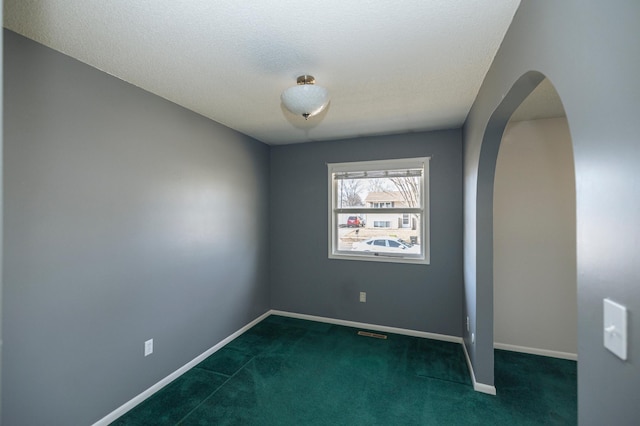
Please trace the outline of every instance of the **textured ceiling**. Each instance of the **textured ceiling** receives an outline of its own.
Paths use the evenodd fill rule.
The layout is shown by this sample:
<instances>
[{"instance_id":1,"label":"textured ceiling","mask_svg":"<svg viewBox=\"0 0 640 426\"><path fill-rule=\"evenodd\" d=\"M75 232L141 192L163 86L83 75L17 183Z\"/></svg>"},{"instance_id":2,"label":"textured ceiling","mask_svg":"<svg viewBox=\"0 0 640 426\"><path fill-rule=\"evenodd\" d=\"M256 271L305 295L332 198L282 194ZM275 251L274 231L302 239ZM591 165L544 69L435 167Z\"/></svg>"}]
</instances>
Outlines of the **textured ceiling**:
<instances>
[{"instance_id":1,"label":"textured ceiling","mask_svg":"<svg viewBox=\"0 0 640 426\"><path fill-rule=\"evenodd\" d=\"M4 0L4 26L16 32L266 143L279 144L457 127L462 125L516 10L521 0L363 0L359 1L329 0L310 2L284 0ZM302 74L314 75L317 83L330 89L331 103L321 114L306 121L283 110L279 95Z\"/></svg>"}]
</instances>

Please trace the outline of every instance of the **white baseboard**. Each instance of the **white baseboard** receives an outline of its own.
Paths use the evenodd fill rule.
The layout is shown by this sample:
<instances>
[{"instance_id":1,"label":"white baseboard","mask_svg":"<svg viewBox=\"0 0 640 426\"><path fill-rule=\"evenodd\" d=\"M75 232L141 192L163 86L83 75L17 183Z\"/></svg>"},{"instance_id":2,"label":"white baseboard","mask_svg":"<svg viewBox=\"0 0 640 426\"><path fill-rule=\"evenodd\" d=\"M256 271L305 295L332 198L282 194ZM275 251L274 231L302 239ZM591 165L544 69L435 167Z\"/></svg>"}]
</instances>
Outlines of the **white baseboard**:
<instances>
[{"instance_id":1,"label":"white baseboard","mask_svg":"<svg viewBox=\"0 0 640 426\"><path fill-rule=\"evenodd\" d=\"M462 345L466 360L470 373L474 390L480 392L492 395L496 395L496 390L495 386L486 384L480 383L476 381L475 374L473 368L466 346L463 341Z\"/></svg>"},{"instance_id":2,"label":"white baseboard","mask_svg":"<svg viewBox=\"0 0 640 426\"><path fill-rule=\"evenodd\" d=\"M276 310L270 310L270 314L313 321L345 326L356 328L360 328L397 334L430 339L458 343L463 343L462 337L452 336L407 329L371 324L323 317Z\"/></svg>"},{"instance_id":3,"label":"white baseboard","mask_svg":"<svg viewBox=\"0 0 640 426\"><path fill-rule=\"evenodd\" d=\"M531 354L576 361L578 358L577 354L550 350L527 347L520 346L500 343L494 343L494 348L497 349L510 351Z\"/></svg>"},{"instance_id":4,"label":"white baseboard","mask_svg":"<svg viewBox=\"0 0 640 426\"><path fill-rule=\"evenodd\" d=\"M206 351L189 362L124 404L93 424L92 426L107 426L151 396L180 376L220 349L240 335L270 315L270 311L268 311L218 343Z\"/></svg>"}]
</instances>

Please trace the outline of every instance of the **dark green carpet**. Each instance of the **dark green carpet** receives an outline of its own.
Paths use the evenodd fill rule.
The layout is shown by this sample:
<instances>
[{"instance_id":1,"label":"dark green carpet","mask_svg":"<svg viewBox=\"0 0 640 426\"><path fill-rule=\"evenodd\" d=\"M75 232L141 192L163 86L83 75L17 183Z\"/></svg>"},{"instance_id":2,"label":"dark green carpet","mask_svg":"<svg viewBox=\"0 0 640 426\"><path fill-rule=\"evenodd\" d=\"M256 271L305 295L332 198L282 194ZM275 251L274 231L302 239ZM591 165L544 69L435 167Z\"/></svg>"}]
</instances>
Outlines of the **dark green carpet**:
<instances>
[{"instance_id":1,"label":"dark green carpet","mask_svg":"<svg viewBox=\"0 0 640 426\"><path fill-rule=\"evenodd\" d=\"M270 316L116 421L114 425L479 425L577 424L576 362L504 351L495 351L495 382L499 395L491 396L473 391L462 348L458 344L391 334L384 340L356 335L359 329L275 316Z\"/></svg>"}]
</instances>

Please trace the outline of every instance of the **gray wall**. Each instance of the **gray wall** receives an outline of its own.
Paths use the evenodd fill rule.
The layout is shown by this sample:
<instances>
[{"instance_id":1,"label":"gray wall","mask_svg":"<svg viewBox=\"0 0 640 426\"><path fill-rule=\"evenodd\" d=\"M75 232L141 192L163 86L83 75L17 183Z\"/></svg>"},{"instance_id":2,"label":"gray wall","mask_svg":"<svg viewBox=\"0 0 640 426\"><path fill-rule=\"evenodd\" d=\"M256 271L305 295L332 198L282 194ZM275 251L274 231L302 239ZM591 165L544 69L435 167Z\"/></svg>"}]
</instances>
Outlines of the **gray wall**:
<instances>
[{"instance_id":1,"label":"gray wall","mask_svg":"<svg viewBox=\"0 0 640 426\"><path fill-rule=\"evenodd\" d=\"M2 419L5 425L77 425L95 422L269 309L268 241L269 147L200 116L10 32L5 32L4 200L5 206L3 333L4 342ZM143 358L143 342L153 337L156 352Z\"/></svg>"},{"instance_id":2,"label":"gray wall","mask_svg":"<svg viewBox=\"0 0 640 426\"><path fill-rule=\"evenodd\" d=\"M0 411L2 411L2 347L2 343L3 329L2 324L3 312L2 308L3 288L2 278L3 274L3 261L2 244L0 244ZM2 159L4 150L0 148L0 240L2 239L3 229L3 210L2 206L3 192L3 163ZM3 88L0 84L0 129L3 128ZM2 81L3 71L3 55L0 55L0 81ZM3 31L0 31L0 48L3 44ZM3 136L1 131L0 134L0 147L3 147ZM1 7L0 10L0 20L3 16L3 12ZM0 415L0 424L2 423L1 414Z\"/></svg>"},{"instance_id":3,"label":"gray wall","mask_svg":"<svg viewBox=\"0 0 640 426\"><path fill-rule=\"evenodd\" d=\"M274 309L458 336L462 334L462 193L461 170L462 164L461 131L443 131L271 147L271 304ZM430 201L431 265L400 264L328 259L328 191L326 163L409 157L432 156L430 163ZM367 291L367 303L359 303L359 291Z\"/></svg>"},{"instance_id":4,"label":"gray wall","mask_svg":"<svg viewBox=\"0 0 640 426\"><path fill-rule=\"evenodd\" d=\"M510 114L546 74L555 87L565 107L573 144L576 178L578 294L578 397L580 424L633 424L637 421L640 396L638 390L640 339L637 315L640 310L640 215L640 191L638 170L640 122L637 118L640 95L640 82L637 76L640 59L637 22L640 18L640 3L634 0L621 0L609 2L583 1L523 0L520 7L484 82L464 127L465 231L465 306L477 336L475 345L465 336L477 377L482 383L493 384L492 214L493 171L502 132ZM603 348L602 299L608 296L629 309L629 358L625 363Z\"/></svg>"}]
</instances>

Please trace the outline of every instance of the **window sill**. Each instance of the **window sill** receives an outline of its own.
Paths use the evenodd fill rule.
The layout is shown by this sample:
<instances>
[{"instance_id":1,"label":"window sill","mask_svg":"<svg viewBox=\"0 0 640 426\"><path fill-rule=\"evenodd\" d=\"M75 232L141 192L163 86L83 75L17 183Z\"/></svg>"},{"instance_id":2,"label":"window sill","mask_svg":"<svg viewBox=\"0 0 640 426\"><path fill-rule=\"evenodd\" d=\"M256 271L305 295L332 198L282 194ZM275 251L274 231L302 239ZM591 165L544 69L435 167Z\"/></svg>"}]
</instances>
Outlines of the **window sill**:
<instances>
[{"instance_id":1,"label":"window sill","mask_svg":"<svg viewBox=\"0 0 640 426\"><path fill-rule=\"evenodd\" d=\"M359 261L378 262L393 263L416 264L428 265L430 263L428 258L410 258L406 257L382 255L368 254L362 254L330 253L328 257L329 259L344 260Z\"/></svg>"}]
</instances>

